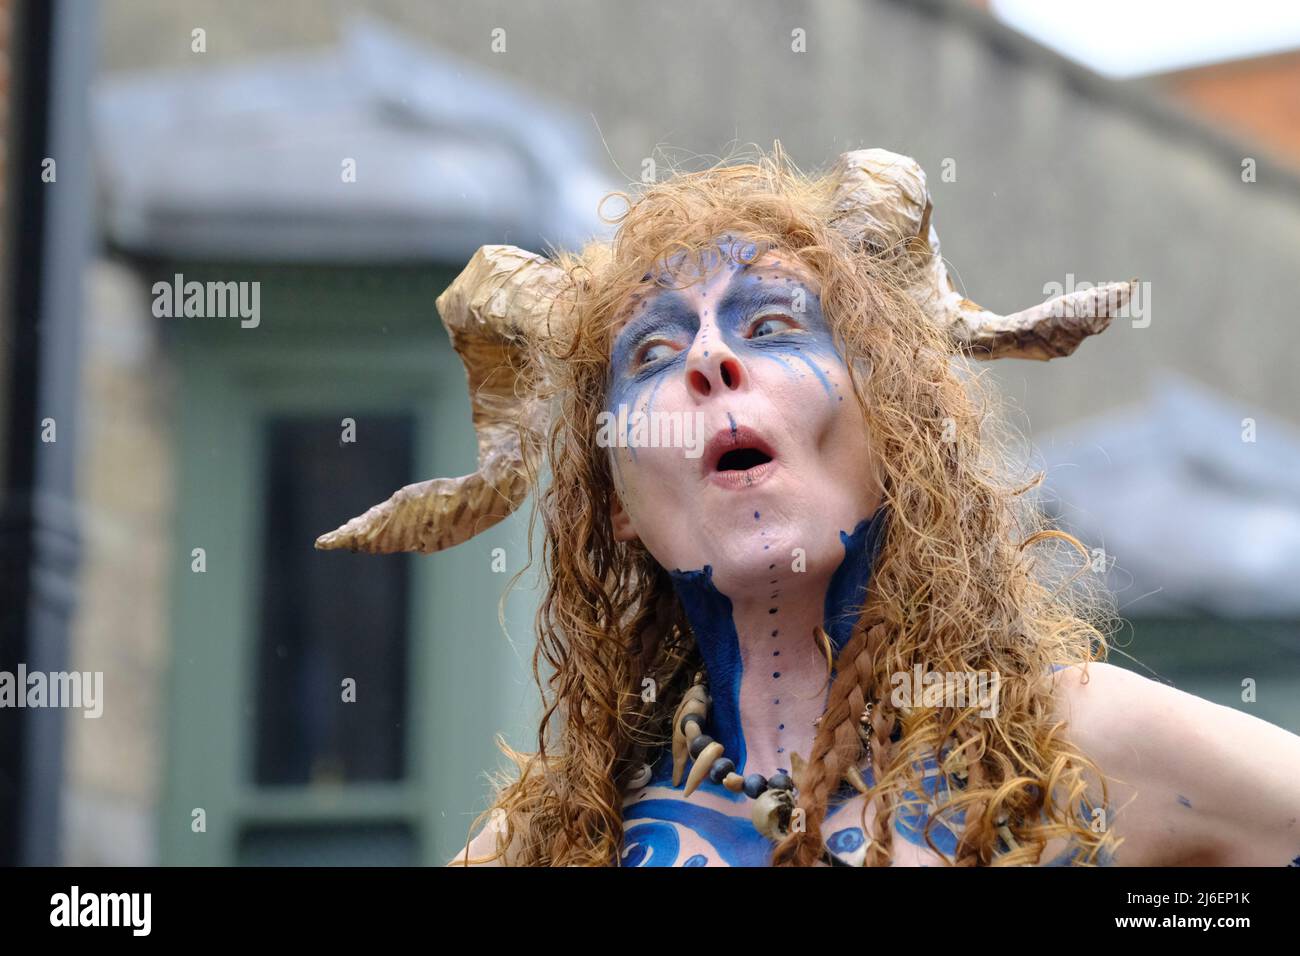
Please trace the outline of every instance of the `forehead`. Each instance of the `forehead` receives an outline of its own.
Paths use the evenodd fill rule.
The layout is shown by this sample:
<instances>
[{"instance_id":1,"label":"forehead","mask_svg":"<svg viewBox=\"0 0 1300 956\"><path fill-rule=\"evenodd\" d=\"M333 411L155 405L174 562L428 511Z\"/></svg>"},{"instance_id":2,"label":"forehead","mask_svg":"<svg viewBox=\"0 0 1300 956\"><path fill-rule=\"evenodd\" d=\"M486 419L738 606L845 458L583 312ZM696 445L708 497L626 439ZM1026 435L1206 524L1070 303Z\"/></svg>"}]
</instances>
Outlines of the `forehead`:
<instances>
[{"instance_id":1,"label":"forehead","mask_svg":"<svg viewBox=\"0 0 1300 956\"><path fill-rule=\"evenodd\" d=\"M631 292L617 313L610 332L615 335L641 310L653 308L655 302L662 296L676 294L692 299L706 297L714 302L733 285L774 281L801 284L816 292L815 274L794 255L776 250L764 252L748 263L727 256L723 245L724 255L716 253L706 261L702 279L692 266L662 277L648 273L643 282Z\"/></svg>"}]
</instances>

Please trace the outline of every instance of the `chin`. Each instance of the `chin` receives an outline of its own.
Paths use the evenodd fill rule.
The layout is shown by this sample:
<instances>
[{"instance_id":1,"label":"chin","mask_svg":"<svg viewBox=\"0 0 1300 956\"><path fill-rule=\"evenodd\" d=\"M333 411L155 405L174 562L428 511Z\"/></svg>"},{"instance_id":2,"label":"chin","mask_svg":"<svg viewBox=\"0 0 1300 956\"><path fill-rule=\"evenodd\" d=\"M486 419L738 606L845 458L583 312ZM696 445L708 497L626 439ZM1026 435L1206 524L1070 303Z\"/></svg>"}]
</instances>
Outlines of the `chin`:
<instances>
[{"instance_id":1,"label":"chin","mask_svg":"<svg viewBox=\"0 0 1300 956\"><path fill-rule=\"evenodd\" d=\"M767 591L773 578L788 579L793 559L792 552L802 537L800 529L766 523L751 522L752 527L744 527L716 536L707 551L710 557L701 563L712 566L714 584L722 593L731 595L756 591Z\"/></svg>"}]
</instances>

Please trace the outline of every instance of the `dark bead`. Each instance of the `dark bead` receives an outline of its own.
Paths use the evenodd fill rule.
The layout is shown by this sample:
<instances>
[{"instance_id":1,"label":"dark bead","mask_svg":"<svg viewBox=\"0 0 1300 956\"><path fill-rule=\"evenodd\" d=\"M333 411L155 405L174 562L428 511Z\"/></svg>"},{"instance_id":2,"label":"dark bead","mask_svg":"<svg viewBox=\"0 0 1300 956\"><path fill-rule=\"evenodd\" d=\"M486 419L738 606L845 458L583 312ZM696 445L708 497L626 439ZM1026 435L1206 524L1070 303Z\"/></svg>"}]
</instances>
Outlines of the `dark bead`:
<instances>
[{"instance_id":1,"label":"dark bead","mask_svg":"<svg viewBox=\"0 0 1300 956\"><path fill-rule=\"evenodd\" d=\"M768 785L770 789L779 790L794 790L794 783L792 779L788 774L779 772L768 779Z\"/></svg>"},{"instance_id":2,"label":"dark bead","mask_svg":"<svg viewBox=\"0 0 1300 956\"><path fill-rule=\"evenodd\" d=\"M692 758L698 758L700 754L709 744L713 743L713 739L706 735L702 734L692 739L689 745L689 753Z\"/></svg>"},{"instance_id":3,"label":"dark bead","mask_svg":"<svg viewBox=\"0 0 1300 956\"><path fill-rule=\"evenodd\" d=\"M703 732L703 721L699 714L687 714L682 719L679 728L684 736L689 739ZM693 733L689 728L693 722L697 728Z\"/></svg>"},{"instance_id":4,"label":"dark bead","mask_svg":"<svg viewBox=\"0 0 1300 956\"><path fill-rule=\"evenodd\" d=\"M724 756L717 759L713 764L709 772L709 779L716 784L721 785L728 774L735 772L735 764L731 759Z\"/></svg>"},{"instance_id":5,"label":"dark bead","mask_svg":"<svg viewBox=\"0 0 1300 956\"><path fill-rule=\"evenodd\" d=\"M752 799L756 799L764 792L768 789L768 781L760 774L756 773L752 773L746 776L744 783L744 791L747 796Z\"/></svg>"}]
</instances>

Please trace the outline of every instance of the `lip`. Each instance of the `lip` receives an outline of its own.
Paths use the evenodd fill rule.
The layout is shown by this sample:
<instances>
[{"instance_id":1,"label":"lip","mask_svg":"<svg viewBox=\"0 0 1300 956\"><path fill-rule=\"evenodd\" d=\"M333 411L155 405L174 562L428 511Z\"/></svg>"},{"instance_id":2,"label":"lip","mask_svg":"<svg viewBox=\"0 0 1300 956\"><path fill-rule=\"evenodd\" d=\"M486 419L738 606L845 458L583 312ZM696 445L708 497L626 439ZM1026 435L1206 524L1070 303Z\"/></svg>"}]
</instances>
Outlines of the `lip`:
<instances>
[{"instance_id":1,"label":"lip","mask_svg":"<svg viewBox=\"0 0 1300 956\"><path fill-rule=\"evenodd\" d=\"M752 487L771 476L778 466L776 450L760 433L746 426L722 429L715 433L705 446L701 459L704 477L718 487L733 490L741 490ZM768 456L771 460L746 470L719 471L717 466L722 456L727 452L739 448L753 448Z\"/></svg>"}]
</instances>

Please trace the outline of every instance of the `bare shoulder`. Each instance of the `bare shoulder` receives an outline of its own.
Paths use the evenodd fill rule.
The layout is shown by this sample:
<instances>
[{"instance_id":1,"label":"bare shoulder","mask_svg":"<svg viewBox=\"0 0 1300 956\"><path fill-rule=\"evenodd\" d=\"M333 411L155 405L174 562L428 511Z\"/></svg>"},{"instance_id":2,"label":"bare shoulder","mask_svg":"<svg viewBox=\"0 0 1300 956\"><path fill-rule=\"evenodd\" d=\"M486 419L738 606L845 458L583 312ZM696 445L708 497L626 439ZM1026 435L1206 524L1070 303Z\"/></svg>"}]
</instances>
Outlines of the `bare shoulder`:
<instances>
[{"instance_id":1,"label":"bare shoulder","mask_svg":"<svg viewBox=\"0 0 1300 956\"><path fill-rule=\"evenodd\" d=\"M1055 716L1065 722L1065 737L1096 764L1108 783L1108 804L1115 834L1125 840L1116 862L1138 865L1286 865L1300 854L1300 737L1245 712L1214 703L1111 664L1092 662L1063 668L1052 675Z\"/></svg>"},{"instance_id":2,"label":"bare shoulder","mask_svg":"<svg viewBox=\"0 0 1300 956\"><path fill-rule=\"evenodd\" d=\"M1052 674L1054 716L1067 722L1071 741L1098 761L1127 769L1151 750L1178 739L1186 743L1186 735L1196 723L1219 717L1227 709L1112 664L1094 661L1064 667Z\"/></svg>"},{"instance_id":3,"label":"bare shoulder","mask_svg":"<svg viewBox=\"0 0 1300 956\"><path fill-rule=\"evenodd\" d=\"M1068 665L1056 671L1048 678L1053 685L1054 715L1069 722L1075 742L1082 746L1084 741L1104 747L1115 742L1116 731L1121 731L1127 721L1125 711L1132 715L1132 708L1125 708L1125 703L1133 704L1150 703L1152 693L1162 686L1115 665L1095 661L1084 664Z\"/></svg>"},{"instance_id":4,"label":"bare shoulder","mask_svg":"<svg viewBox=\"0 0 1300 956\"><path fill-rule=\"evenodd\" d=\"M490 820L469 842L465 848L445 865L450 866L508 866L505 855L499 853L500 843L500 833Z\"/></svg>"}]
</instances>

